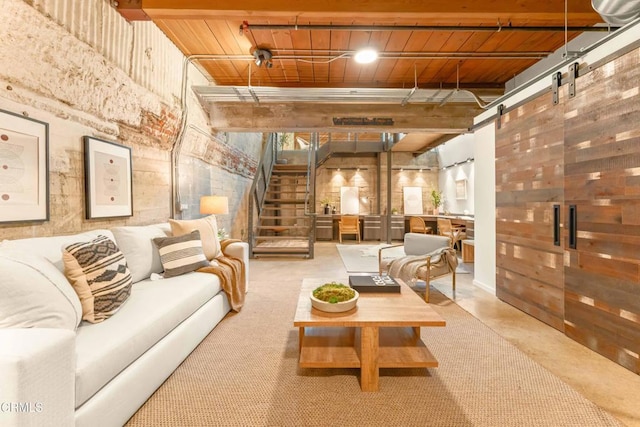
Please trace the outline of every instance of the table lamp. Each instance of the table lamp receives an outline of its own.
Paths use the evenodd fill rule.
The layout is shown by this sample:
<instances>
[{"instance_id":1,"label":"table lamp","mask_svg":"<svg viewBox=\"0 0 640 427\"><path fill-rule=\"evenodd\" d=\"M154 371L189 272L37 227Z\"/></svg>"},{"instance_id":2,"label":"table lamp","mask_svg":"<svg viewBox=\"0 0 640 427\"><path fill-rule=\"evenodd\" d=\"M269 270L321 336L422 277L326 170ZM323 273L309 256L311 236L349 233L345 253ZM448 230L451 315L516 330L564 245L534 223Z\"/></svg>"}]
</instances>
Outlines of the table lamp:
<instances>
[{"instance_id":1,"label":"table lamp","mask_svg":"<svg viewBox=\"0 0 640 427\"><path fill-rule=\"evenodd\" d=\"M228 201L228 197L224 196L202 196L200 199L200 214L229 214Z\"/></svg>"}]
</instances>

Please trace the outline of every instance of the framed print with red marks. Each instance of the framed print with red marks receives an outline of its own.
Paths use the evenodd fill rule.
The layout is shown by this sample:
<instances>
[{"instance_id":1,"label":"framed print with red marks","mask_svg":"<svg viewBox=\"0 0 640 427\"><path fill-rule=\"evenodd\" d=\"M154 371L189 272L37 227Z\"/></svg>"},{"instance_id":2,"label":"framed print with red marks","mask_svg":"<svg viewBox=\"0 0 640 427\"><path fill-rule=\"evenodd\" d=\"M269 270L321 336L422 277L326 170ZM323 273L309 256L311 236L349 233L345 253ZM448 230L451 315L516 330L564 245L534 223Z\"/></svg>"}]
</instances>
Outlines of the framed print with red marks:
<instances>
[{"instance_id":1,"label":"framed print with red marks","mask_svg":"<svg viewBox=\"0 0 640 427\"><path fill-rule=\"evenodd\" d=\"M48 124L16 113L0 110L0 223L47 221L49 216L48 144L49 134Z\"/></svg>"},{"instance_id":2,"label":"framed print with red marks","mask_svg":"<svg viewBox=\"0 0 640 427\"><path fill-rule=\"evenodd\" d=\"M132 165L131 148L118 144L85 135L84 140L85 174L86 213L86 219L133 216L132 196Z\"/></svg>"}]
</instances>

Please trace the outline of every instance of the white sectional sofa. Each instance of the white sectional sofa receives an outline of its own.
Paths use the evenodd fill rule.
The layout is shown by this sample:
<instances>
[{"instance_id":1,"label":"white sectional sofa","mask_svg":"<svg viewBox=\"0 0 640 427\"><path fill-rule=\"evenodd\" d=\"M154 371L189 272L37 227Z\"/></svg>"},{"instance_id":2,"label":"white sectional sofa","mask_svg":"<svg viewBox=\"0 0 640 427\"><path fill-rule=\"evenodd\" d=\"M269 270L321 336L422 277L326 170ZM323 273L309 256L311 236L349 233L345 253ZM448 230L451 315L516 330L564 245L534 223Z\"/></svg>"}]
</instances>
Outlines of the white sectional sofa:
<instances>
[{"instance_id":1,"label":"white sectional sofa","mask_svg":"<svg viewBox=\"0 0 640 427\"><path fill-rule=\"evenodd\" d=\"M154 281L163 268L152 238L171 235L168 223L148 226L117 227L110 230L102 229L73 235L13 240L0 243L1 280L22 284L26 280L35 290L30 293L52 292L52 282L64 280L61 248L74 242L88 241L101 234L114 240L126 259L133 279L130 296L114 315L100 323L81 322L75 331L56 327L0 328L0 426L122 426L230 310L229 301L216 275L196 272ZM225 248L225 255L243 259L248 270L248 244L236 241ZM54 288L51 298L53 303L78 305L69 294ZM61 319L48 319L54 324Z\"/></svg>"}]
</instances>

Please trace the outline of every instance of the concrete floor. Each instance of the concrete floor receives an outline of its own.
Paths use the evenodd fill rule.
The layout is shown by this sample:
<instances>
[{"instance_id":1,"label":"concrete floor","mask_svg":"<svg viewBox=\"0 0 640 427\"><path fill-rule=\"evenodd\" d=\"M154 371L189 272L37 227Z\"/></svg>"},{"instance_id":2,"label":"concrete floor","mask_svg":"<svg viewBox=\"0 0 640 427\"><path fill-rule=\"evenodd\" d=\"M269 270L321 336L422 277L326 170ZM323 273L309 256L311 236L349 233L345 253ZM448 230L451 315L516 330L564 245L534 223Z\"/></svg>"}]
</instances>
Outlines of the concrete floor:
<instances>
[{"instance_id":1,"label":"concrete floor","mask_svg":"<svg viewBox=\"0 0 640 427\"><path fill-rule=\"evenodd\" d=\"M640 380L639 376L577 343L554 329L501 301L491 294L473 285L473 274L458 274L456 294L452 293L450 277L437 280L436 288L521 350L538 363L562 379L585 397L617 418L627 426L640 426ZM298 257L275 257L250 260L250 286L260 286L261 280L279 278L284 282L298 282L305 277L319 277L334 280L348 280L348 275L333 242L320 242L315 245L314 259L305 259Z\"/></svg>"}]
</instances>

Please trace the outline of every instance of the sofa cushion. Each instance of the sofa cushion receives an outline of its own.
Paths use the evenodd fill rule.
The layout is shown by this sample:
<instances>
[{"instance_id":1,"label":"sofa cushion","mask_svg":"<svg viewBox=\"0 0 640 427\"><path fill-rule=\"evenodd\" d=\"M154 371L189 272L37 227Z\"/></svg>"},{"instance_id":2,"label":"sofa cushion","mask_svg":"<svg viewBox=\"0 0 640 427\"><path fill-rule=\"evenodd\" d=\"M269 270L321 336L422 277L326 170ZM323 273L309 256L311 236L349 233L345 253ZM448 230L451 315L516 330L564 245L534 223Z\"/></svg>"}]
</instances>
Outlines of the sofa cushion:
<instances>
[{"instance_id":1,"label":"sofa cushion","mask_svg":"<svg viewBox=\"0 0 640 427\"><path fill-rule=\"evenodd\" d=\"M187 234L175 237L154 238L153 241L158 247L164 271L164 277L167 278L176 276L197 270L199 268L209 266L209 263L203 252L202 243L200 239L200 234L198 230L194 230Z\"/></svg>"},{"instance_id":2,"label":"sofa cushion","mask_svg":"<svg viewBox=\"0 0 640 427\"><path fill-rule=\"evenodd\" d=\"M79 296L83 312L83 320L93 323L101 322L115 314L129 296L132 282L130 271L127 267L126 259L113 240L103 236L99 236L88 242L80 242L69 245L63 251L63 259L65 267L65 274Z\"/></svg>"},{"instance_id":3,"label":"sofa cushion","mask_svg":"<svg viewBox=\"0 0 640 427\"><path fill-rule=\"evenodd\" d=\"M16 250L0 249L0 328L60 328L74 331L81 321L82 313L80 302L72 287L62 273L48 260L41 256Z\"/></svg>"},{"instance_id":4,"label":"sofa cushion","mask_svg":"<svg viewBox=\"0 0 640 427\"><path fill-rule=\"evenodd\" d=\"M167 236L166 232L158 225L149 225L147 226L129 226L115 227L111 229L113 233L117 245L124 255L134 283L150 277L151 273L161 273L163 269L158 249L152 239Z\"/></svg>"},{"instance_id":5,"label":"sofa cushion","mask_svg":"<svg viewBox=\"0 0 640 427\"><path fill-rule=\"evenodd\" d=\"M57 269L64 273L64 264L62 258L62 252L64 247L70 244L81 241L88 241L93 239L100 235L105 236L113 240L114 238L110 230L104 229L96 229L72 235L67 235L43 237L28 238L12 240L5 240L0 243L0 248L10 250L18 250L43 256L54 264Z\"/></svg>"},{"instance_id":6,"label":"sofa cushion","mask_svg":"<svg viewBox=\"0 0 640 427\"><path fill-rule=\"evenodd\" d=\"M153 281L146 279L133 286L129 300L116 315L104 322L97 324L82 323L77 332L76 407L81 405L118 374L208 301L219 293L225 299L226 295L221 290L219 279L212 274L194 272L173 278Z\"/></svg>"},{"instance_id":7,"label":"sofa cushion","mask_svg":"<svg viewBox=\"0 0 640 427\"><path fill-rule=\"evenodd\" d=\"M194 220L169 220L173 236L178 236L187 234L194 230L198 230L202 241L204 253L208 260L212 260L212 259L222 255L218 235L217 221L214 215L208 215L210 216Z\"/></svg>"}]
</instances>

